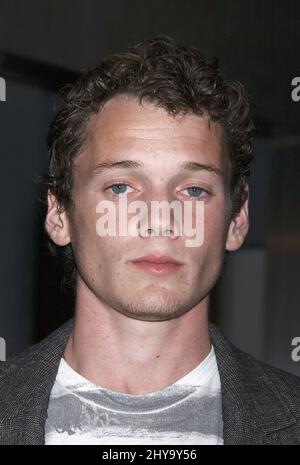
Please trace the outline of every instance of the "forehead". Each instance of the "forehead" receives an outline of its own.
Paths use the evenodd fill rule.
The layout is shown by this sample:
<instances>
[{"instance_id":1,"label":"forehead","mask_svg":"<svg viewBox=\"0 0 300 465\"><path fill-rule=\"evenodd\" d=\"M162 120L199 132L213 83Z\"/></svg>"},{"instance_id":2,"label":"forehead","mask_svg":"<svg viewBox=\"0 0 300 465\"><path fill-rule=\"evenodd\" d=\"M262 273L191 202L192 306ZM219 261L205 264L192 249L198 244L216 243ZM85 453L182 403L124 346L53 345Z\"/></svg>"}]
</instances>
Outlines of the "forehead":
<instances>
[{"instance_id":1,"label":"forehead","mask_svg":"<svg viewBox=\"0 0 300 465\"><path fill-rule=\"evenodd\" d=\"M143 160L145 166L160 163L172 163L175 167L177 162L192 161L204 163L212 163L222 170L226 171L228 160L223 140L223 133L219 124L211 121L205 116L200 116L193 114L171 116L165 109L159 107L152 103L140 103L137 99L127 96L119 96L108 101L100 111L92 117L89 124L86 148L80 156L78 161L82 164L90 166L97 163L102 159L111 157L117 160L138 158Z\"/></svg>"}]
</instances>

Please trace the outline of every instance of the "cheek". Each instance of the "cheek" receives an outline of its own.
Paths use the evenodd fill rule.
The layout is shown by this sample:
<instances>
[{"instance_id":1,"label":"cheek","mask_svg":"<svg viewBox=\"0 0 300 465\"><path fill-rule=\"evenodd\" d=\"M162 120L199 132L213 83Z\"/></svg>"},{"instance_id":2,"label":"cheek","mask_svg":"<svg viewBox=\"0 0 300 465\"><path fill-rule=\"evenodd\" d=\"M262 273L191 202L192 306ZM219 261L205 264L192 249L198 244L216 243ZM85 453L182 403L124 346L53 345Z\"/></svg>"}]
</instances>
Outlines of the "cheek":
<instances>
[{"instance_id":1,"label":"cheek","mask_svg":"<svg viewBox=\"0 0 300 465\"><path fill-rule=\"evenodd\" d=\"M97 235L96 226L97 217L95 209L81 202L76 204L70 224L70 232L72 248L73 248L76 260L79 261L96 258L97 254L96 251L99 247L102 239Z\"/></svg>"},{"instance_id":2,"label":"cheek","mask_svg":"<svg viewBox=\"0 0 300 465\"><path fill-rule=\"evenodd\" d=\"M225 211L224 206L219 206L207 210L205 217L204 226L204 242L202 248L205 250L204 255L208 255L211 259L217 262L222 258L225 251L226 240L227 234L227 227L225 215Z\"/></svg>"},{"instance_id":3,"label":"cheek","mask_svg":"<svg viewBox=\"0 0 300 465\"><path fill-rule=\"evenodd\" d=\"M225 200L218 199L220 200L210 204L204 206L204 218L205 234L209 239L213 240L213 238L219 239L224 236L224 232L226 229L226 221L227 217L226 214L227 210Z\"/></svg>"}]
</instances>

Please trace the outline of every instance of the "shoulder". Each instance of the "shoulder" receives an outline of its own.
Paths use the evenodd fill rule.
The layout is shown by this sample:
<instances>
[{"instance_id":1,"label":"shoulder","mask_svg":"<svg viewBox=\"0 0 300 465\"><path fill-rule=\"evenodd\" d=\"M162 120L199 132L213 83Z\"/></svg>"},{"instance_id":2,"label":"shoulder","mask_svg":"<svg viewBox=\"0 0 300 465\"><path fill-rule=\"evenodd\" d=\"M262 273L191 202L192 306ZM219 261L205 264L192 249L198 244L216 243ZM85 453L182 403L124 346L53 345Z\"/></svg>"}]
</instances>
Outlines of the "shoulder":
<instances>
[{"instance_id":1,"label":"shoulder","mask_svg":"<svg viewBox=\"0 0 300 465\"><path fill-rule=\"evenodd\" d=\"M300 378L296 375L290 373L284 370L280 369L258 360L249 354L239 349L235 348L240 364L240 368L245 378L249 381L252 380L251 385L256 384L258 388L265 384L275 392L279 389L286 395L290 396L300 407Z\"/></svg>"},{"instance_id":2,"label":"shoulder","mask_svg":"<svg viewBox=\"0 0 300 465\"><path fill-rule=\"evenodd\" d=\"M4 403L8 403L12 401L12 396L17 392L25 394L26 392L30 393L31 389L35 389L40 386L44 386L47 379L52 382L57 370L59 363L64 351L65 345L72 328L72 320L69 321L38 343L32 346L27 350L11 358L4 362L0 362L0 402Z\"/></svg>"},{"instance_id":3,"label":"shoulder","mask_svg":"<svg viewBox=\"0 0 300 465\"><path fill-rule=\"evenodd\" d=\"M298 444L300 441L300 378L297 376L258 360L247 353L235 348L236 357L244 387L243 392L243 401L248 412L252 410L257 422L262 424L265 431L277 430L273 439L275 443Z\"/></svg>"},{"instance_id":4,"label":"shoulder","mask_svg":"<svg viewBox=\"0 0 300 465\"><path fill-rule=\"evenodd\" d=\"M284 404L294 412L296 417L300 419L300 378L297 376L258 360L254 357L233 345L221 332L216 326L210 325L210 331L217 358L221 380L228 388L235 389L242 395L243 401L247 403L249 407L258 409L262 412L267 410L274 411L277 406Z\"/></svg>"}]
</instances>

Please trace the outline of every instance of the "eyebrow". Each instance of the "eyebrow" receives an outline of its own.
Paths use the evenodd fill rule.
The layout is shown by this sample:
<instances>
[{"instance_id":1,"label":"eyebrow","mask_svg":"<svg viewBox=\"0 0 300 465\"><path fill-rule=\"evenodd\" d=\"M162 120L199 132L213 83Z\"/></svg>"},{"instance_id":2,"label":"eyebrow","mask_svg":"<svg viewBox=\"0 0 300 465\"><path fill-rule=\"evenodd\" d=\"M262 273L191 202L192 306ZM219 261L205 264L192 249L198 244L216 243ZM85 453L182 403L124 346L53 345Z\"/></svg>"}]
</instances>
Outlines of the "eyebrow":
<instances>
[{"instance_id":1,"label":"eyebrow","mask_svg":"<svg viewBox=\"0 0 300 465\"><path fill-rule=\"evenodd\" d=\"M182 171L207 171L212 173L218 176L219 177L224 178L224 173L221 169L214 165L203 164L201 163L189 161L188 162L184 162L179 165Z\"/></svg>"},{"instance_id":2,"label":"eyebrow","mask_svg":"<svg viewBox=\"0 0 300 465\"><path fill-rule=\"evenodd\" d=\"M137 160L122 160L120 161L108 160L98 164L92 169L91 173L91 177L96 176L104 172L109 170L120 169L134 169L143 168L144 164ZM210 165L191 161L183 162L179 164L180 171L207 171L212 173L224 179L224 175L223 171L214 165Z\"/></svg>"},{"instance_id":3,"label":"eyebrow","mask_svg":"<svg viewBox=\"0 0 300 465\"><path fill-rule=\"evenodd\" d=\"M116 169L134 169L141 168L144 166L141 162L137 161L129 160L116 161L110 160L108 160L98 164L93 168L91 172L91 176L93 177L104 172L104 171Z\"/></svg>"}]
</instances>

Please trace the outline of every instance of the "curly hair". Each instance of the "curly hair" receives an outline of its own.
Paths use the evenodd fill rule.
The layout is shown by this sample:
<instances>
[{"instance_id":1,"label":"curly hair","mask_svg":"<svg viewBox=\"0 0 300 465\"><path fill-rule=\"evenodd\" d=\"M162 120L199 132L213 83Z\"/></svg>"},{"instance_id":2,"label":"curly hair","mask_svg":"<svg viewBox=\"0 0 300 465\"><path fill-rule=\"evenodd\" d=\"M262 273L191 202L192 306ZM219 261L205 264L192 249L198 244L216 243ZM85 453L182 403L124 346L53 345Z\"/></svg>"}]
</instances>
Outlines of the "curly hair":
<instances>
[{"instance_id":1,"label":"curly hair","mask_svg":"<svg viewBox=\"0 0 300 465\"><path fill-rule=\"evenodd\" d=\"M218 122L221 126L229 157L231 168L230 186L231 208L231 218L238 213L247 195L246 190L250 173L249 165L252 159L252 138L254 126L249 113L249 106L243 86L239 82L225 80L218 70L218 59L207 59L194 47L177 44L171 37L162 36L146 40L132 47L127 51L107 56L94 68L86 71L74 84L65 86L62 90L62 107L50 125L48 134L49 166L48 174L44 179L46 185L55 196L62 210L70 211L72 206L73 164L75 157L83 151L88 133L88 127L91 116L99 111L107 101L119 94L131 95L141 101L152 102L166 110L171 115L186 114L207 115L211 121ZM71 246L67 246L63 252L72 269L72 255Z\"/></svg>"}]
</instances>

